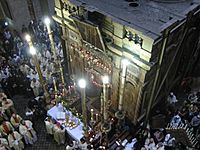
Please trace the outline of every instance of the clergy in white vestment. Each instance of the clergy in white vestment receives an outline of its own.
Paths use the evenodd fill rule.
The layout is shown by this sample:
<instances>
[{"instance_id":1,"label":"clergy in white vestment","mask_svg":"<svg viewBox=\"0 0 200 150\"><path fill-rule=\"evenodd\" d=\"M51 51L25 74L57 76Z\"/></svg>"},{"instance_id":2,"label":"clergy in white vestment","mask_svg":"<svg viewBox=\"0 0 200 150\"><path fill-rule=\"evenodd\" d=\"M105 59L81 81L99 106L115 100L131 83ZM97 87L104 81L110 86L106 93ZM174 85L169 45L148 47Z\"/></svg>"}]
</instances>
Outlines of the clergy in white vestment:
<instances>
[{"instance_id":1,"label":"clergy in white vestment","mask_svg":"<svg viewBox=\"0 0 200 150\"><path fill-rule=\"evenodd\" d=\"M10 150L10 148L8 144L8 141L4 138L0 138L0 150Z\"/></svg>"},{"instance_id":2,"label":"clergy in white vestment","mask_svg":"<svg viewBox=\"0 0 200 150\"><path fill-rule=\"evenodd\" d=\"M75 150L76 148L76 142L75 141L71 141L66 147L66 150Z\"/></svg>"},{"instance_id":3,"label":"clergy in white vestment","mask_svg":"<svg viewBox=\"0 0 200 150\"><path fill-rule=\"evenodd\" d=\"M65 129L58 123L56 124L55 124L53 129L54 135L54 139L58 144L58 145L66 143L65 142Z\"/></svg>"},{"instance_id":4,"label":"clergy in white vestment","mask_svg":"<svg viewBox=\"0 0 200 150\"><path fill-rule=\"evenodd\" d=\"M51 60L51 54L49 50L45 49L43 54L44 56L45 57L49 60Z\"/></svg>"},{"instance_id":5,"label":"clergy in white vestment","mask_svg":"<svg viewBox=\"0 0 200 150\"><path fill-rule=\"evenodd\" d=\"M4 97L2 100L2 107L5 111L5 112L8 117L11 117L12 113L16 112L16 110L15 110L13 101L10 99L8 99Z\"/></svg>"},{"instance_id":6,"label":"clergy in white vestment","mask_svg":"<svg viewBox=\"0 0 200 150\"><path fill-rule=\"evenodd\" d=\"M20 123L22 119L21 116L17 115L19 114L13 113L10 119L10 121L14 128L18 128Z\"/></svg>"},{"instance_id":7,"label":"clergy in white vestment","mask_svg":"<svg viewBox=\"0 0 200 150\"><path fill-rule=\"evenodd\" d=\"M78 146L81 150L87 150L87 148L88 144L86 143L85 139L81 138L79 143Z\"/></svg>"},{"instance_id":8,"label":"clergy in white vestment","mask_svg":"<svg viewBox=\"0 0 200 150\"><path fill-rule=\"evenodd\" d=\"M16 131L12 132L14 131L10 132L10 134L8 136L8 140L10 148L14 148L14 150L20 150L24 149L24 143L22 141L22 136Z\"/></svg>"},{"instance_id":9,"label":"clergy in white vestment","mask_svg":"<svg viewBox=\"0 0 200 150\"><path fill-rule=\"evenodd\" d=\"M28 75L30 70L32 69L26 64L24 63L20 66L20 70L24 75Z\"/></svg>"},{"instance_id":10,"label":"clergy in white vestment","mask_svg":"<svg viewBox=\"0 0 200 150\"><path fill-rule=\"evenodd\" d=\"M32 123L28 120L24 121L25 120L22 120L20 125L19 127L19 131L20 133L24 138L26 144L31 144L31 145L37 140L37 136L36 133L32 127Z\"/></svg>"},{"instance_id":11,"label":"clergy in white vestment","mask_svg":"<svg viewBox=\"0 0 200 150\"><path fill-rule=\"evenodd\" d=\"M26 126L26 127L29 131L33 138L33 142L36 142L37 140L37 136L36 132L33 128L33 123L29 120L22 120L21 123L22 124Z\"/></svg>"},{"instance_id":12,"label":"clergy in white vestment","mask_svg":"<svg viewBox=\"0 0 200 150\"><path fill-rule=\"evenodd\" d=\"M54 125L51 119L52 118L47 117L44 122L45 122L45 123L47 134L53 135L53 129Z\"/></svg>"},{"instance_id":13,"label":"clergy in white vestment","mask_svg":"<svg viewBox=\"0 0 200 150\"><path fill-rule=\"evenodd\" d=\"M7 135L10 133L8 132L14 131L14 129L10 122L6 121L4 121L0 126L0 130L3 135Z\"/></svg>"},{"instance_id":14,"label":"clergy in white vestment","mask_svg":"<svg viewBox=\"0 0 200 150\"><path fill-rule=\"evenodd\" d=\"M34 70L33 69L30 75L30 76L31 81L34 77L36 80L40 80L39 79L38 73Z\"/></svg>"},{"instance_id":15,"label":"clergy in white vestment","mask_svg":"<svg viewBox=\"0 0 200 150\"><path fill-rule=\"evenodd\" d=\"M30 85L33 90L33 92L36 98L40 93L40 82L34 78L33 78L31 82L31 85Z\"/></svg>"},{"instance_id":16,"label":"clergy in white vestment","mask_svg":"<svg viewBox=\"0 0 200 150\"><path fill-rule=\"evenodd\" d=\"M7 97L5 93L1 92L0 95L0 102L2 102L2 99L5 98L7 99Z\"/></svg>"}]
</instances>

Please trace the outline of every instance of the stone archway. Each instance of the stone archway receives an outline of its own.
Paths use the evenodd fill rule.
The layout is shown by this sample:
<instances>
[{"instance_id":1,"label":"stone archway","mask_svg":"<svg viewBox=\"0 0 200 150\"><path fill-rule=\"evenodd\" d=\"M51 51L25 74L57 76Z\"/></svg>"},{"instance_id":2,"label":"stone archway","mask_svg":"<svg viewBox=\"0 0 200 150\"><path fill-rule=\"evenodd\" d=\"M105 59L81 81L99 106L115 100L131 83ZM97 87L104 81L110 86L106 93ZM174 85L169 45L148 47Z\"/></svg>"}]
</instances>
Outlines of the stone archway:
<instances>
[{"instance_id":1,"label":"stone archway","mask_svg":"<svg viewBox=\"0 0 200 150\"><path fill-rule=\"evenodd\" d=\"M124 95L123 108L126 112L126 116L131 120L132 123L134 120L135 111L136 107L138 98L138 94L139 88L138 86L133 84L130 82L126 82L124 91Z\"/></svg>"}]
</instances>

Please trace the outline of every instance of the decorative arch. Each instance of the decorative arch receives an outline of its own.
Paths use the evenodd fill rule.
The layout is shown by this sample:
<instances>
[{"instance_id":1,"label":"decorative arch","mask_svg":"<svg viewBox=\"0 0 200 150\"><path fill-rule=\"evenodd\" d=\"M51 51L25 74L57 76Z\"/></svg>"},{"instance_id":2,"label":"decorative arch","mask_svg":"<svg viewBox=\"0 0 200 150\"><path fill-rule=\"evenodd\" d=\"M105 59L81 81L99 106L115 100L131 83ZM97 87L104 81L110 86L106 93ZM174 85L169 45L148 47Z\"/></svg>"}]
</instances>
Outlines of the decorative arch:
<instances>
[{"instance_id":1,"label":"decorative arch","mask_svg":"<svg viewBox=\"0 0 200 150\"><path fill-rule=\"evenodd\" d=\"M125 84L124 93L123 109L124 109L126 113L126 115L132 122L134 121L135 111L137 104L139 90L139 86L135 83L137 82L133 83L129 81L128 80Z\"/></svg>"}]
</instances>

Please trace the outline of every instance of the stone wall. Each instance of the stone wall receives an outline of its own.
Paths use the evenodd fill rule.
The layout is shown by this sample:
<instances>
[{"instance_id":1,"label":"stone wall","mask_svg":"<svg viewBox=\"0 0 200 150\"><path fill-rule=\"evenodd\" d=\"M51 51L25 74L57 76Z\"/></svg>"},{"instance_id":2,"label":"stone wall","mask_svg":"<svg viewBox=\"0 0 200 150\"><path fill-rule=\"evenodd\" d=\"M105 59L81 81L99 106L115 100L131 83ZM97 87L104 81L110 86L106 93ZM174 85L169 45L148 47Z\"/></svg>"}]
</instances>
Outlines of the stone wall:
<instances>
[{"instance_id":1,"label":"stone wall","mask_svg":"<svg viewBox=\"0 0 200 150\"><path fill-rule=\"evenodd\" d=\"M21 31L21 28L23 24L28 25L31 19L28 8L27 1L25 0L7 0L8 2L9 7L13 20L12 24L14 28L18 30L19 31ZM37 20L41 19L42 15L42 11L43 7L40 4L39 0L32 0L36 17ZM53 15L54 13L54 4L55 6L54 0L48 0L49 9L50 11L50 15Z\"/></svg>"}]
</instances>

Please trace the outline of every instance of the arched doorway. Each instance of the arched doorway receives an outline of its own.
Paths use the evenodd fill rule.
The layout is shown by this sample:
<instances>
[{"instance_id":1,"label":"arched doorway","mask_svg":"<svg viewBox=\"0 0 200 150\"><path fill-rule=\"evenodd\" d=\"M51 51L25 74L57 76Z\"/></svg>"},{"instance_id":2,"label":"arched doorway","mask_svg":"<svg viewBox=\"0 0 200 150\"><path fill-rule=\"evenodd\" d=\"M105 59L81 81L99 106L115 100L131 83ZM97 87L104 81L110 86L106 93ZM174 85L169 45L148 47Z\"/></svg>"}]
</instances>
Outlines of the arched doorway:
<instances>
[{"instance_id":1,"label":"arched doorway","mask_svg":"<svg viewBox=\"0 0 200 150\"><path fill-rule=\"evenodd\" d=\"M124 92L124 96L123 107L124 111L125 109L126 115L131 121L132 122L133 122L135 113L136 105L137 105L138 95L139 87L130 82L126 82Z\"/></svg>"}]
</instances>

